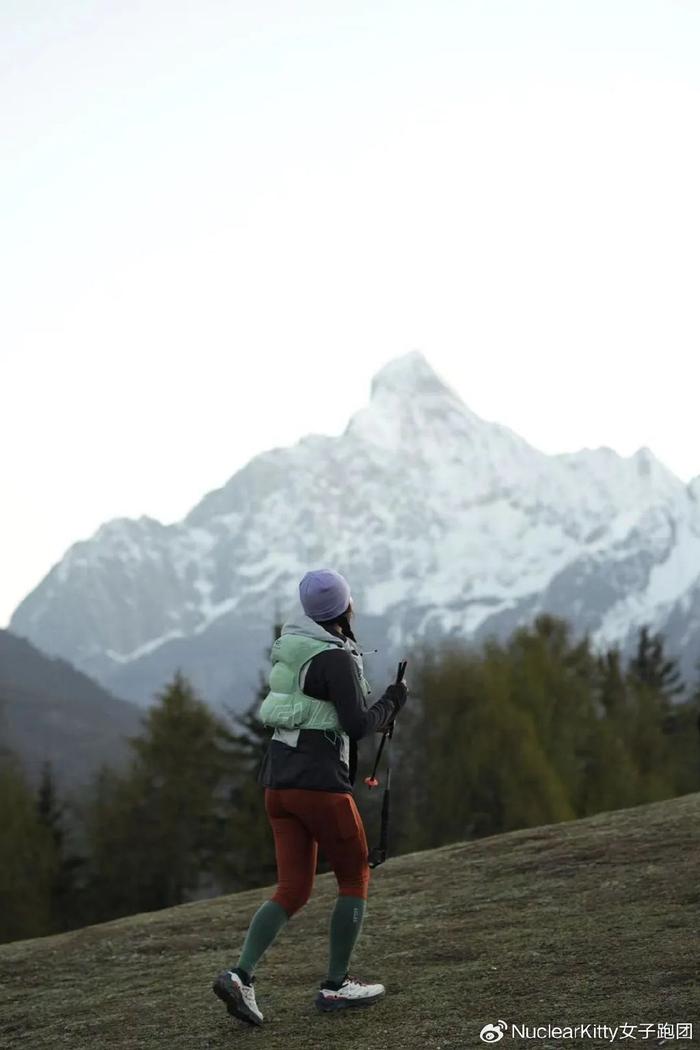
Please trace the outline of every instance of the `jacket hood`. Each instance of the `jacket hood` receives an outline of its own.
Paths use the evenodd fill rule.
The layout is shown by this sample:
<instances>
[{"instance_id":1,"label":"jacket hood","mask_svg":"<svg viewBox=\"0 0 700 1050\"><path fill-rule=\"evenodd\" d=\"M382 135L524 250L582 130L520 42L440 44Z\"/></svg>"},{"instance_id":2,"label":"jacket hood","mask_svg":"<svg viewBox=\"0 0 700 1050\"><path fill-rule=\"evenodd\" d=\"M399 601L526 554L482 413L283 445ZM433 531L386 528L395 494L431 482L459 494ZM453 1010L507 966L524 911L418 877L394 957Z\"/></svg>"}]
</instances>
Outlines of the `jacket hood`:
<instances>
[{"instance_id":1,"label":"jacket hood","mask_svg":"<svg viewBox=\"0 0 700 1050\"><path fill-rule=\"evenodd\" d=\"M346 648L345 641L340 637L328 631L305 614L300 602L297 607L292 611L282 626L281 635L302 635L323 642L336 644L339 648Z\"/></svg>"}]
</instances>

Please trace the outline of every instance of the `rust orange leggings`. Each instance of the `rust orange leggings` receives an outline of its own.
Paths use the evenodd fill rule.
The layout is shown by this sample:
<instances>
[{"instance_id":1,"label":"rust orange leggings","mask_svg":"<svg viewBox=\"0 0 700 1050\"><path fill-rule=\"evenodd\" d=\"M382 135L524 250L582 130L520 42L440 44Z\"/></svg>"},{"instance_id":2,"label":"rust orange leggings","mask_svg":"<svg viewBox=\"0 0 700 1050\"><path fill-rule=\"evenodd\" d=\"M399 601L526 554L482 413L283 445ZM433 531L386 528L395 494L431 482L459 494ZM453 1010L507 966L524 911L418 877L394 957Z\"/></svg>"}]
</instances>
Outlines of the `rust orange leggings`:
<instances>
[{"instance_id":1,"label":"rust orange leggings","mask_svg":"<svg viewBox=\"0 0 700 1050\"><path fill-rule=\"evenodd\" d=\"M368 863L368 846L362 819L351 794L301 789L275 789L265 788L265 806L274 836L278 874L278 887L272 899L278 902L290 916L300 909L309 899L313 887L319 847L334 871L338 884L338 894L367 899L370 874Z\"/></svg>"}]
</instances>

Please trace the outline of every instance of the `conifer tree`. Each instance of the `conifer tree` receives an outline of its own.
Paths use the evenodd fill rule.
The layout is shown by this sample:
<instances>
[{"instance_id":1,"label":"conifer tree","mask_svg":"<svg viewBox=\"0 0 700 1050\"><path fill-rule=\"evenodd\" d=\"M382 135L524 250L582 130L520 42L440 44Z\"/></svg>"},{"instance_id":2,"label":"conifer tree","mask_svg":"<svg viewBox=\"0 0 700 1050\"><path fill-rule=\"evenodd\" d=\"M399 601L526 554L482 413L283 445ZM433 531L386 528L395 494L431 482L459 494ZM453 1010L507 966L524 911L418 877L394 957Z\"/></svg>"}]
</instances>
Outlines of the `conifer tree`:
<instances>
[{"instance_id":1,"label":"conifer tree","mask_svg":"<svg viewBox=\"0 0 700 1050\"><path fill-rule=\"evenodd\" d=\"M50 895L51 913L51 928L57 931L70 928L78 918L79 892L77 881L79 871L85 861L70 850L68 837L65 825L65 805L59 801L52 767L50 761L45 761L42 766L36 802L36 809L38 820L48 833L53 848L53 876Z\"/></svg>"},{"instance_id":2,"label":"conifer tree","mask_svg":"<svg viewBox=\"0 0 700 1050\"><path fill-rule=\"evenodd\" d=\"M685 688L676 660L667 656L664 650L665 641L661 632L651 635L647 625L643 625L639 630L636 653L630 663L630 673L641 682L667 701L684 692Z\"/></svg>"},{"instance_id":3,"label":"conifer tree","mask_svg":"<svg viewBox=\"0 0 700 1050\"><path fill-rule=\"evenodd\" d=\"M39 936L51 932L51 888L55 873L55 854L50 833L37 816L34 794L16 757L5 749L0 762L0 942Z\"/></svg>"},{"instance_id":4,"label":"conifer tree","mask_svg":"<svg viewBox=\"0 0 700 1050\"><path fill-rule=\"evenodd\" d=\"M207 889L219 849L220 814L227 780L231 775L231 735L225 725L198 696L179 670L146 714L142 733L132 739L133 759L127 774L120 776L104 770L99 778L89 820L93 867L93 897L97 906L113 916L139 910L151 910L178 904Z\"/></svg>"},{"instance_id":5,"label":"conifer tree","mask_svg":"<svg viewBox=\"0 0 700 1050\"><path fill-rule=\"evenodd\" d=\"M671 715L667 717L663 727L667 739L672 773L674 794L683 794L700 790L700 681L685 699L674 703ZM700 661L696 665L696 670L700 673Z\"/></svg>"},{"instance_id":6,"label":"conifer tree","mask_svg":"<svg viewBox=\"0 0 700 1050\"><path fill-rule=\"evenodd\" d=\"M590 776L594 745L593 732L596 716L593 689L596 670L588 639L572 640L570 624L559 618L544 614L537 617L533 625L516 631L508 645L508 657L512 675L513 698L517 708L530 712L536 737L549 765L557 777L567 802L574 814L581 813L587 791L586 784Z\"/></svg>"},{"instance_id":7,"label":"conifer tree","mask_svg":"<svg viewBox=\"0 0 700 1050\"><path fill-rule=\"evenodd\" d=\"M590 725L589 763L579 815L586 816L607 809L634 805L638 795L638 773L630 751L630 721L635 715L628 676L619 648L614 645L596 656L592 686L592 708L594 715Z\"/></svg>"},{"instance_id":8,"label":"conifer tree","mask_svg":"<svg viewBox=\"0 0 700 1050\"><path fill-rule=\"evenodd\" d=\"M231 731L232 769L235 769L235 777L228 792L228 801L221 827L222 844L216 873L227 889L233 891L274 881L276 870L274 842L265 811L264 792L257 778L271 735L258 716L260 706L269 691L267 674L261 671L257 692L252 702L242 715L228 708ZM272 643L281 635L282 625L278 617L273 626Z\"/></svg>"},{"instance_id":9,"label":"conifer tree","mask_svg":"<svg viewBox=\"0 0 700 1050\"><path fill-rule=\"evenodd\" d=\"M631 709L627 722L627 734L628 746L637 774L636 804L672 797L674 779L672 751L668 736L664 734L663 728L667 699L650 685L641 680L632 672L629 676Z\"/></svg>"},{"instance_id":10,"label":"conifer tree","mask_svg":"<svg viewBox=\"0 0 700 1050\"><path fill-rule=\"evenodd\" d=\"M596 659L597 681L597 692L602 714L607 718L613 720L624 720L627 707L627 692L626 673L622 661L621 653L618 647L611 647Z\"/></svg>"},{"instance_id":11,"label":"conifer tree","mask_svg":"<svg viewBox=\"0 0 700 1050\"><path fill-rule=\"evenodd\" d=\"M643 625L639 631L636 651L628 666L629 697L633 706L628 726L631 752L638 772L638 802L653 801L668 797L674 793L673 749L667 738L674 730L677 718L674 699L684 692L685 688L675 659L667 657L664 648L664 640L661 632L651 635L648 626Z\"/></svg>"},{"instance_id":12,"label":"conifer tree","mask_svg":"<svg viewBox=\"0 0 700 1050\"><path fill-rule=\"evenodd\" d=\"M402 848L425 849L460 839L494 833L536 823L572 818L574 814L563 783L541 746L531 712L515 702L513 667L509 652L493 641L480 654L450 642L424 662L412 660L412 720L402 724L402 739L408 745L402 749L397 797L410 809L410 817L403 817Z\"/></svg>"}]
</instances>

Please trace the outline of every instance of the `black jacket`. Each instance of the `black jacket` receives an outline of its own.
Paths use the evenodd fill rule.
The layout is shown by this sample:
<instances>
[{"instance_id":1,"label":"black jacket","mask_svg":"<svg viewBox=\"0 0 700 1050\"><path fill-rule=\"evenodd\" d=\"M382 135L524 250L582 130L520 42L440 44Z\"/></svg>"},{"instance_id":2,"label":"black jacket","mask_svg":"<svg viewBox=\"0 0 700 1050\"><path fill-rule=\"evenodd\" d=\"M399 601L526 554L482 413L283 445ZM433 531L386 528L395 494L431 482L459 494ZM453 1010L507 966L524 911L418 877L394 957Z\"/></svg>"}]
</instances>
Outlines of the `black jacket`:
<instances>
[{"instance_id":1,"label":"black jacket","mask_svg":"<svg viewBox=\"0 0 700 1050\"><path fill-rule=\"evenodd\" d=\"M338 733L301 729L287 735L291 743L271 739L258 773L257 782L267 788L294 788L347 793L352 792L357 766L357 740L387 725L395 711L395 701L389 690L369 708L363 694L356 665L348 650L337 648L320 652L310 660L303 687L304 693L317 699L328 700L335 704L340 724L350 740L349 764L343 762L341 756L341 739Z\"/></svg>"}]
</instances>

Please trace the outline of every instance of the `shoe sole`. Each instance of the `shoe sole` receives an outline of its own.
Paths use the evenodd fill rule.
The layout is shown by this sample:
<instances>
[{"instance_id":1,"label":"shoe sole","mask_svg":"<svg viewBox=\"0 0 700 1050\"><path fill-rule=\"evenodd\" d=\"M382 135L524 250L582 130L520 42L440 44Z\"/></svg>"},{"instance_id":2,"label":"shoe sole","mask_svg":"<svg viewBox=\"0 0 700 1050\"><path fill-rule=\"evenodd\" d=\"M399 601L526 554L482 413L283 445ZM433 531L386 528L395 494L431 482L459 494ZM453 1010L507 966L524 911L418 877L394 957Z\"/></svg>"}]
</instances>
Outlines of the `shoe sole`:
<instances>
[{"instance_id":1,"label":"shoe sole","mask_svg":"<svg viewBox=\"0 0 700 1050\"><path fill-rule=\"evenodd\" d=\"M213 993L225 1004L230 1015L255 1026L261 1026L263 1022L251 1012L243 1000L240 990L234 982L223 977L218 977L212 986Z\"/></svg>"},{"instance_id":2,"label":"shoe sole","mask_svg":"<svg viewBox=\"0 0 700 1050\"><path fill-rule=\"evenodd\" d=\"M349 1008L354 1008L369 1007L384 998L386 993L383 992L372 997L368 997L363 999L351 999L347 998L331 999L322 996L318 996L315 1000L315 1004L318 1009L324 1012L331 1012Z\"/></svg>"}]
</instances>

